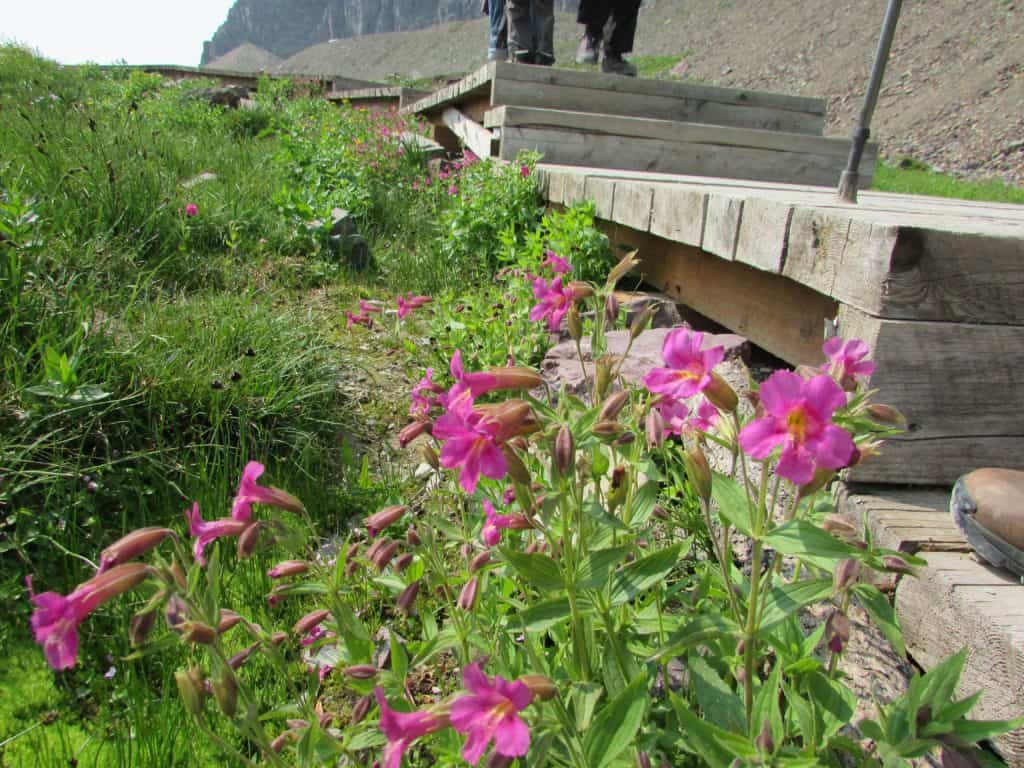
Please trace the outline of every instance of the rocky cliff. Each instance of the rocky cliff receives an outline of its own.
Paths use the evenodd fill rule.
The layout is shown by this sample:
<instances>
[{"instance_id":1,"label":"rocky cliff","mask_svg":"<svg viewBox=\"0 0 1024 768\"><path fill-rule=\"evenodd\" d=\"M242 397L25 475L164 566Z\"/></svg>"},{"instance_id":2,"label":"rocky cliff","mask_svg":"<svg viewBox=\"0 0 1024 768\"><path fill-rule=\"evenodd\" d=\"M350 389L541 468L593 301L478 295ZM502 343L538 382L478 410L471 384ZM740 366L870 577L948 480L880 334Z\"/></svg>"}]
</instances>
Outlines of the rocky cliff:
<instances>
[{"instance_id":1,"label":"rocky cliff","mask_svg":"<svg viewBox=\"0 0 1024 768\"><path fill-rule=\"evenodd\" d=\"M201 66L247 42L262 47L283 58L309 46L335 39L355 37L369 34L417 29L453 21L480 17L480 0L236 0L225 21L204 47ZM555 0L558 10L567 10L574 0Z\"/></svg>"}]
</instances>

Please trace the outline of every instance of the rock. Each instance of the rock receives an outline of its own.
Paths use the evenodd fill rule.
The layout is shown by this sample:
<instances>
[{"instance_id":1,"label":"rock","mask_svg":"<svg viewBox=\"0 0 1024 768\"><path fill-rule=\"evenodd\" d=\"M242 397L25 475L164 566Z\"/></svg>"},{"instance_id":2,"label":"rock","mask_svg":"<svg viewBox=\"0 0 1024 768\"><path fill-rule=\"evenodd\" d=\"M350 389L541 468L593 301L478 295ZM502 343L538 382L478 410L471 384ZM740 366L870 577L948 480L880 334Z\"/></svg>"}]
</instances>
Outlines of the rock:
<instances>
[{"instance_id":1,"label":"rock","mask_svg":"<svg viewBox=\"0 0 1024 768\"><path fill-rule=\"evenodd\" d=\"M574 341L570 340L561 343L550 349L541 365L541 374L553 388L566 387L568 391L577 394L586 388ZM620 373L625 380L635 384L640 383L645 375L653 368L664 366L661 350L670 328L655 328L642 332L634 342L628 357L623 364ZM745 338L732 334L705 334L704 343L705 348L721 345L726 347L726 358L742 356L749 344ZM629 331L612 331L607 334L607 354L622 356L625 352L629 339ZM582 339L581 346L588 380L592 377L594 368L590 348L590 339Z\"/></svg>"},{"instance_id":2,"label":"rock","mask_svg":"<svg viewBox=\"0 0 1024 768\"><path fill-rule=\"evenodd\" d=\"M996 567L1005 568L1020 576L1024 576L1024 472L1008 469L987 468L977 470L959 478L951 492L950 511L954 521L981 559Z\"/></svg>"},{"instance_id":3,"label":"rock","mask_svg":"<svg viewBox=\"0 0 1024 768\"><path fill-rule=\"evenodd\" d=\"M357 270L364 270L370 268L373 263L372 255L367 241L362 235L356 234L342 236L332 236L329 241L333 250L340 255L347 265Z\"/></svg>"},{"instance_id":4,"label":"rock","mask_svg":"<svg viewBox=\"0 0 1024 768\"><path fill-rule=\"evenodd\" d=\"M217 174L210 172L203 172L181 183L181 186L186 189L189 189L201 184L218 180Z\"/></svg>"},{"instance_id":5,"label":"rock","mask_svg":"<svg viewBox=\"0 0 1024 768\"><path fill-rule=\"evenodd\" d=\"M345 209L335 208L331 211L332 221L330 232L330 237L343 237L356 234L358 230L355 220L351 213Z\"/></svg>"},{"instance_id":6,"label":"rock","mask_svg":"<svg viewBox=\"0 0 1024 768\"><path fill-rule=\"evenodd\" d=\"M206 89L199 94L199 97L206 101L213 106L220 106L232 109L237 109L240 105L241 100L247 98L250 93L249 87L238 85L227 85L222 87Z\"/></svg>"},{"instance_id":7,"label":"rock","mask_svg":"<svg viewBox=\"0 0 1024 768\"><path fill-rule=\"evenodd\" d=\"M651 322L650 328L669 328L681 325L683 321L675 301L663 293L645 292L641 293L616 291L615 296L619 303L620 310L625 309L627 326L631 327L637 316L649 305L657 305L657 311Z\"/></svg>"}]
</instances>

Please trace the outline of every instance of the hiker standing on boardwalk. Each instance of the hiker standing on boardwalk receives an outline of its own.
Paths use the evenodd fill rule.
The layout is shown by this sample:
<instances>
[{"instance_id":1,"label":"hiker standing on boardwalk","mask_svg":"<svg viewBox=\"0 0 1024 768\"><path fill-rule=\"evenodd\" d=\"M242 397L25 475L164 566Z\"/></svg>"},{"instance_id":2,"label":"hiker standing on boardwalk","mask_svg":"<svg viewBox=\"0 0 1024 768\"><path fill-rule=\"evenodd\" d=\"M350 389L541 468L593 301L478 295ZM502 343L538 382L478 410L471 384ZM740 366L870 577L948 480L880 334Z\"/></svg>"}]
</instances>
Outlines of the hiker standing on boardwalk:
<instances>
[{"instance_id":1,"label":"hiker standing on boardwalk","mask_svg":"<svg viewBox=\"0 0 1024 768\"><path fill-rule=\"evenodd\" d=\"M508 17L508 46L511 60L520 63L529 63L547 66L554 64L554 0L505 0Z\"/></svg>"},{"instance_id":2,"label":"hiker standing on boardwalk","mask_svg":"<svg viewBox=\"0 0 1024 768\"><path fill-rule=\"evenodd\" d=\"M481 13L489 16L488 61L505 61L508 57L508 27L505 0L482 0L481 7Z\"/></svg>"},{"instance_id":3,"label":"hiker standing on boardwalk","mask_svg":"<svg viewBox=\"0 0 1024 768\"><path fill-rule=\"evenodd\" d=\"M582 64L596 64L602 47L601 68L603 72L637 77L637 67L623 58L624 54L632 52L641 0L580 0L577 22L586 27L576 57L576 62Z\"/></svg>"}]
</instances>

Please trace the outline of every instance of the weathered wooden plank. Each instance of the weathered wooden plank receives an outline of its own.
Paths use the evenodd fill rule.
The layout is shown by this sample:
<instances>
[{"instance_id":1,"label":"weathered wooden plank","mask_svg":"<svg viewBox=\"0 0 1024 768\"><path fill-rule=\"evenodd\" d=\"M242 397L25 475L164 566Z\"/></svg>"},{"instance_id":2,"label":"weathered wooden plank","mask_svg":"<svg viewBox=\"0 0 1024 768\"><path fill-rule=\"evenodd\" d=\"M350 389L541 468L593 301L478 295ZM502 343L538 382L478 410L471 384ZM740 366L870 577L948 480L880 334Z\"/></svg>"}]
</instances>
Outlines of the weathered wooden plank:
<instances>
[{"instance_id":1,"label":"weathered wooden plank","mask_svg":"<svg viewBox=\"0 0 1024 768\"><path fill-rule=\"evenodd\" d=\"M778 273L781 272L786 254L786 246L792 211L792 205L756 197L749 197L744 200L741 220L738 232L735 253L736 260L762 270Z\"/></svg>"},{"instance_id":2,"label":"weathered wooden plank","mask_svg":"<svg viewBox=\"0 0 1024 768\"><path fill-rule=\"evenodd\" d=\"M957 695L962 698L982 690L983 695L971 714L972 719L1007 719L1019 716L1024 709L1024 588L1009 574L986 567L972 560L968 554L932 553L927 556L928 564L916 578L902 578L897 589L895 605L910 655L926 669L933 667L964 646L968 647L968 657ZM994 740L994 746L1011 768L1024 768L1024 728Z\"/></svg>"},{"instance_id":3,"label":"weathered wooden plank","mask_svg":"<svg viewBox=\"0 0 1024 768\"><path fill-rule=\"evenodd\" d=\"M837 307L832 300L782 277L733 262L729 262L694 247L672 242L641 231L605 222L598 222L614 243L638 249L642 262L638 270L645 281L657 287L677 301L716 321L793 364L821 362L821 343L825 319L834 317Z\"/></svg>"},{"instance_id":4,"label":"weathered wooden plank","mask_svg":"<svg viewBox=\"0 0 1024 768\"><path fill-rule=\"evenodd\" d=\"M915 489L894 488L890 486L859 486L854 488L844 485L839 491L838 510L859 525L867 525L876 544L883 547L912 554L921 551L969 551L966 540L956 527L948 511L950 489L946 487Z\"/></svg>"},{"instance_id":5,"label":"weathered wooden plank","mask_svg":"<svg viewBox=\"0 0 1024 768\"><path fill-rule=\"evenodd\" d=\"M730 261L735 259L739 230L743 213L744 200L741 198L718 194L709 194L708 197L702 246L705 251Z\"/></svg>"},{"instance_id":6,"label":"weathered wooden plank","mask_svg":"<svg viewBox=\"0 0 1024 768\"><path fill-rule=\"evenodd\" d=\"M499 106L487 112L484 118L485 126L563 129L589 134L649 138L680 142L771 149L837 157L846 159L849 151L849 142L845 140L804 135L776 130L765 130L630 116L591 113L566 109L543 109L508 106ZM873 156L878 152L876 147L868 151Z\"/></svg>"},{"instance_id":7,"label":"weathered wooden plank","mask_svg":"<svg viewBox=\"0 0 1024 768\"><path fill-rule=\"evenodd\" d=\"M649 231L653 234L677 242L698 247L702 246L707 210L708 195L702 191L655 183Z\"/></svg>"},{"instance_id":8,"label":"weathered wooden plank","mask_svg":"<svg viewBox=\"0 0 1024 768\"><path fill-rule=\"evenodd\" d=\"M467 97L484 95L490 102L491 81L493 80L496 62L490 62L461 80L438 90L431 94L408 104L400 110L401 114L427 114L433 112L439 112L446 107L462 103Z\"/></svg>"},{"instance_id":9,"label":"weathered wooden plank","mask_svg":"<svg viewBox=\"0 0 1024 768\"><path fill-rule=\"evenodd\" d=\"M654 190L650 185L628 184L616 188L614 198L611 219L626 226L643 231L649 231L652 214Z\"/></svg>"},{"instance_id":10,"label":"weathered wooden plank","mask_svg":"<svg viewBox=\"0 0 1024 768\"><path fill-rule=\"evenodd\" d=\"M540 151L547 161L573 165L598 165L630 170L657 170L717 176L817 184L832 183L841 171L844 161L839 157L715 143L677 142L632 136L626 141L620 136L581 133L569 130L523 128L514 126L501 128L501 159L512 160L521 150ZM870 173L866 169L861 178L866 187L870 182Z\"/></svg>"},{"instance_id":11,"label":"weathered wooden plank","mask_svg":"<svg viewBox=\"0 0 1024 768\"><path fill-rule=\"evenodd\" d=\"M478 157L487 158L492 156L492 136L491 132L456 109L449 107L442 111L441 118L445 125L461 139L463 143L473 151Z\"/></svg>"},{"instance_id":12,"label":"weathered wooden plank","mask_svg":"<svg viewBox=\"0 0 1024 768\"><path fill-rule=\"evenodd\" d=\"M614 203L616 191L616 184L613 180L605 178L588 178L585 181L582 197L579 199L593 200L595 204L595 216L609 221L613 220Z\"/></svg>"},{"instance_id":13,"label":"weathered wooden plank","mask_svg":"<svg viewBox=\"0 0 1024 768\"><path fill-rule=\"evenodd\" d=\"M391 106L400 106L401 102L419 99L428 94L424 91L415 90L400 86L375 86L377 87L341 89L335 90L327 94L326 99L334 101L348 101L356 103L367 102L377 102Z\"/></svg>"},{"instance_id":14,"label":"weathered wooden plank","mask_svg":"<svg viewBox=\"0 0 1024 768\"><path fill-rule=\"evenodd\" d=\"M980 467L1002 467L1014 469L1024 469L1021 457L1024 453L1024 435L973 435L968 428L966 434L945 436L929 439L915 439L914 434L887 439L882 448L882 454L848 470L851 481L859 483L919 484L928 485L953 482L956 477ZM877 397L879 401L890 401L882 392Z\"/></svg>"}]
</instances>

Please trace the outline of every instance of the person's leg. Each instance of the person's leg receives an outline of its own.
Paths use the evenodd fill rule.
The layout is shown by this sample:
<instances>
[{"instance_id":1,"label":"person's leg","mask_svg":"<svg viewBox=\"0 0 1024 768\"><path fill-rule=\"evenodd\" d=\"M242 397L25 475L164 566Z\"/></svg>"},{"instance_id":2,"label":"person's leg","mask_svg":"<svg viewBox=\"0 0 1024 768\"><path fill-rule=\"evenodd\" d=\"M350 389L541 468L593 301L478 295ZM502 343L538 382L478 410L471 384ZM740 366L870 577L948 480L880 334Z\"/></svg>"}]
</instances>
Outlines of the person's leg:
<instances>
[{"instance_id":1,"label":"person's leg","mask_svg":"<svg viewBox=\"0 0 1024 768\"><path fill-rule=\"evenodd\" d=\"M637 76L637 67L623 58L624 54L632 51L635 36L640 0L615 0L610 22L605 29L603 42L604 56L601 62L601 68L603 72L632 76Z\"/></svg>"},{"instance_id":2,"label":"person's leg","mask_svg":"<svg viewBox=\"0 0 1024 768\"><path fill-rule=\"evenodd\" d=\"M506 0L508 31L508 46L510 59L522 63L531 63L533 59L533 33L531 7L531 0Z\"/></svg>"},{"instance_id":3,"label":"person's leg","mask_svg":"<svg viewBox=\"0 0 1024 768\"><path fill-rule=\"evenodd\" d=\"M504 60L508 58L508 28L505 4L505 0L489 0L488 8L489 12L489 37L488 60Z\"/></svg>"},{"instance_id":4,"label":"person's leg","mask_svg":"<svg viewBox=\"0 0 1024 768\"><path fill-rule=\"evenodd\" d=\"M599 56L604 27L611 13L611 0L581 0L576 21L584 26L583 35L576 56L576 62L580 64L597 64Z\"/></svg>"},{"instance_id":5,"label":"person's leg","mask_svg":"<svg viewBox=\"0 0 1024 768\"><path fill-rule=\"evenodd\" d=\"M554 52L554 0L533 0L534 46L534 63L547 66L553 65L555 61Z\"/></svg>"}]
</instances>

